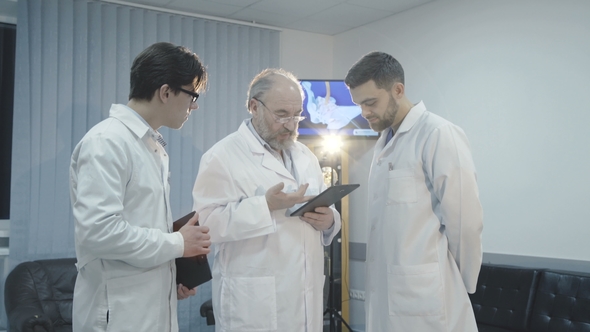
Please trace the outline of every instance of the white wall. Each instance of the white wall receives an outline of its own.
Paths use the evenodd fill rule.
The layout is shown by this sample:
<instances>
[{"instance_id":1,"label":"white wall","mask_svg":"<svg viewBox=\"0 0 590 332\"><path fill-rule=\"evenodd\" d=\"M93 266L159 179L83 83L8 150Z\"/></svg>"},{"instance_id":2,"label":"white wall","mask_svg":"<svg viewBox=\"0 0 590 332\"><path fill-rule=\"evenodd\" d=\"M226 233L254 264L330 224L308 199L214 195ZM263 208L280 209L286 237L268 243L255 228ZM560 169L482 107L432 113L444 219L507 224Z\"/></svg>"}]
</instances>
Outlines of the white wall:
<instances>
[{"instance_id":1,"label":"white wall","mask_svg":"<svg viewBox=\"0 0 590 332\"><path fill-rule=\"evenodd\" d=\"M333 77L333 37L325 35L285 29L281 33L281 57L280 59L281 67L292 72L300 79L321 79L342 78L344 77Z\"/></svg>"},{"instance_id":2,"label":"white wall","mask_svg":"<svg viewBox=\"0 0 590 332\"><path fill-rule=\"evenodd\" d=\"M522 0L471 1L467 0L439 0L364 27L336 36L334 42L334 75L343 76L354 61L371 50L381 50L394 55L405 67L407 92L413 102L424 100L428 108L461 126L470 139L476 164L485 218L484 251L488 252L590 261L590 215L588 189L590 182L590 92L590 18L590 2L583 0L554 1Z\"/></svg>"},{"instance_id":3,"label":"white wall","mask_svg":"<svg viewBox=\"0 0 590 332\"><path fill-rule=\"evenodd\" d=\"M17 8L17 4L16 0L0 0L0 22L3 23L16 24Z\"/></svg>"}]
</instances>

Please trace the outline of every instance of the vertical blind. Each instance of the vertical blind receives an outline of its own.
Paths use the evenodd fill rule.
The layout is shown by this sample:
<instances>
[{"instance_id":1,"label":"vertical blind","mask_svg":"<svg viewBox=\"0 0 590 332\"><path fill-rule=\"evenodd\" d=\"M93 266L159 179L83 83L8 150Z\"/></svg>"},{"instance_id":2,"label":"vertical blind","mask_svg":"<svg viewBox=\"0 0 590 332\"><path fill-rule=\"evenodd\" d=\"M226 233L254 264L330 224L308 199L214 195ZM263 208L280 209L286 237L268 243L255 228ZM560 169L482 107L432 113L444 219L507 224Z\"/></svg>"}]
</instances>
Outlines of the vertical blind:
<instances>
[{"instance_id":1,"label":"vertical blind","mask_svg":"<svg viewBox=\"0 0 590 332\"><path fill-rule=\"evenodd\" d=\"M10 259L12 266L26 260L66 257L74 257L74 225L69 196L69 165L71 152L87 130L106 117L112 103L127 103L129 90L129 70L135 56L151 43L163 41L185 46L197 53L206 66L210 78L208 88L199 100L200 108L193 112L181 130L161 129L170 157L172 215L176 218L186 214L192 207L192 188L202 154L217 141L237 129L242 120L249 117L245 105L248 82L264 68L279 66L280 33L274 30L198 18L117 4L85 0L19 0L18 5L12 162ZM182 331L208 331L198 311L200 304L210 297L210 284L199 288L198 295L179 304L179 322Z\"/></svg>"}]
</instances>

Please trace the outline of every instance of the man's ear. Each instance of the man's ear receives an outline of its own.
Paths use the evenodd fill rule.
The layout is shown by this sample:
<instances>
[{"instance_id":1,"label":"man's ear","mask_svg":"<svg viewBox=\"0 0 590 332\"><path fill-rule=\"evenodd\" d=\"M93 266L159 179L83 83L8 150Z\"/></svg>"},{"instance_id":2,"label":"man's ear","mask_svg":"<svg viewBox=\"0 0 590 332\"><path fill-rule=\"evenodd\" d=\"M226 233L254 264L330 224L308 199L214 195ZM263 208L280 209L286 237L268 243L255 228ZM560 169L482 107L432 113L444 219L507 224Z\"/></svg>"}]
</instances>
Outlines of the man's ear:
<instances>
[{"instance_id":1,"label":"man's ear","mask_svg":"<svg viewBox=\"0 0 590 332\"><path fill-rule=\"evenodd\" d=\"M157 96L161 101L163 103L167 103L168 99L172 93L172 92L169 85L167 84L163 84L156 92Z\"/></svg>"},{"instance_id":2,"label":"man's ear","mask_svg":"<svg viewBox=\"0 0 590 332\"><path fill-rule=\"evenodd\" d=\"M400 99L404 96L405 92L405 87L403 83L399 82L395 82L392 87L391 90L391 92L395 99Z\"/></svg>"},{"instance_id":3,"label":"man's ear","mask_svg":"<svg viewBox=\"0 0 590 332\"><path fill-rule=\"evenodd\" d=\"M251 114L256 114L258 110L258 105L257 101L253 98L252 98L249 100L248 107L249 105L248 109Z\"/></svg>"}]
</instances>

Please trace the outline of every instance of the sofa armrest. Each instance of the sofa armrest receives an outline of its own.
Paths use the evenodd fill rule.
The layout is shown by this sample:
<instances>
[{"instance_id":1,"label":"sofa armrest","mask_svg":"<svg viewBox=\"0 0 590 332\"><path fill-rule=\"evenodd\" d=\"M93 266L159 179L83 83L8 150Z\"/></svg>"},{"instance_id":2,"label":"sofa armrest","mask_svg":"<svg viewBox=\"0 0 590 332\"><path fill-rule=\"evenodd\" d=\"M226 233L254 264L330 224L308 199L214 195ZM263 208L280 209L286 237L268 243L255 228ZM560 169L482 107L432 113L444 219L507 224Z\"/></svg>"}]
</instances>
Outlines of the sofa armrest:
<instances>
[{"instance_id":1,"label":"sofa armrest","mask_svg":"<svg viewBox=\"0 0 590 332\"><path fill-rule=\"evenodd\" d=\"M73 291L77 274L75 263L75 258L52 259L23 262L17 265L7 276L4 286L4 304L11 331L29 331L34 332L51 331L62 328L62 326L71 326L72 320L72 309Z\"/></svg>"},{"instance_id":2,"label":"sofa armrest","mask_svg":"<svg viewBox=\"0 0 590 332\"><path fill-rule=\"evenodd\" d=\"M207 325L215 325L215 321L212 304L212 300L210 298L209 300L204 302L201 306L200 308L200 312L201 316L206 318Z\"/></svg>"},{"instance_id":3,"label":"sofa armrest","mask_svg":"<svg viewBox=\"0 0 590 332\"><path fill-rule=\"evenodd\" d=\"M9 318L10 331L15 332L49 332L53 331L53 326L50 319L43 314L42 311L35 307L29 306L20 306L20 307L13 309Z\"/></svg>"},{"instance_id":4,"label":"sofa armrest","mask_svg":"<svg viewBox=\"0 0 590 332\"><path fill-rule=\"evenodd\" d=\"M39 298L36 281L34 275L39 268L39 264L35 262L25 262L18 265L9 274L6 279L4 293L5 308L11 331L24 331L28 332L45 331L53 331L51 319L45 313Z\"/></svg>"}]
</instances>

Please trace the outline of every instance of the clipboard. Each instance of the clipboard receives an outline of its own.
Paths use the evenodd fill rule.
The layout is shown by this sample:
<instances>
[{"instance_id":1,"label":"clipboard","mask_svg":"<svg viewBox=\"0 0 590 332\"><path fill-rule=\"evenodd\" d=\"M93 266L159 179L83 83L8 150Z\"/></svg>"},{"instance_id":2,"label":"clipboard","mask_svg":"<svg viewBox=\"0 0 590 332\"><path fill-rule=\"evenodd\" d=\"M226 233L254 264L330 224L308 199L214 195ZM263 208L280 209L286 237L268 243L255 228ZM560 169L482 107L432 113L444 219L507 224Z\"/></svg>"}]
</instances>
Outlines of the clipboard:
<instances>
[{"instance_id":1,"label":"clipboard","mask_svg":"<svg viewBox=\"0 0 590 332\"><path fill-rule=\"evenodd\" d=\"M313 212L316 207L324 206L325 207L331 206L349 194L360 186L360 184L344 184L330 187L324 191L290 214L290 216L302 216L306 212Z\"/></svg>"},{"instance_id":2,"label":"clipboard","mask_svg":"<svg viewBox=\"0 0 590 332\"><path fill-rule=\"evenodd\" d=\"M175 262L176 264L176 283L181 284L191 289L212 279L212 275L208 261L207 256L205 254L192 257L184 257L176 258ZM194 215L196 211L193 211L188 214L180 218L173 223L173 231L177 231L189 221Z\"/></svg>"}]
</instances>

